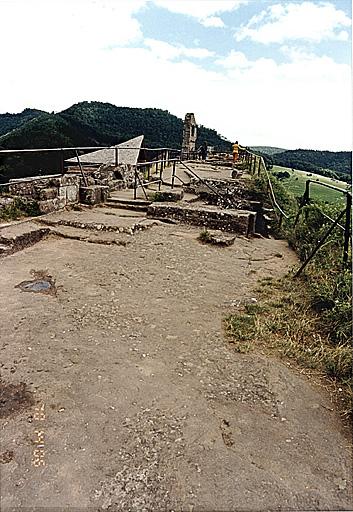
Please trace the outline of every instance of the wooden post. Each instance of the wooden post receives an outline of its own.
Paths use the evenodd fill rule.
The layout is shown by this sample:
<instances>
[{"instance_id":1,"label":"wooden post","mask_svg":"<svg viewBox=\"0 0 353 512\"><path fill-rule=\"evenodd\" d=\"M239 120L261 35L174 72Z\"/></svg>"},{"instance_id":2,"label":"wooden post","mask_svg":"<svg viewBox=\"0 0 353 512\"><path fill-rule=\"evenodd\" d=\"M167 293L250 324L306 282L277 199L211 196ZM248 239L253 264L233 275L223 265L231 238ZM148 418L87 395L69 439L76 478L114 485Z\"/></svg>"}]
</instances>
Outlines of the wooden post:
<instances>
[{"instance_id":1,"label":"wooden post","mask_svg":"<svg viewBox=\"0 0 353 512\"><path fill-rule=\"evenodd\" d=\"M346 204L345 223L344 242L343 263L344 267L347 265L349 253L349 243L351 235L350 226L351 218L352 202L352 198L351 194L348 193L346 199Z\"/></svg>"}]
</instances>

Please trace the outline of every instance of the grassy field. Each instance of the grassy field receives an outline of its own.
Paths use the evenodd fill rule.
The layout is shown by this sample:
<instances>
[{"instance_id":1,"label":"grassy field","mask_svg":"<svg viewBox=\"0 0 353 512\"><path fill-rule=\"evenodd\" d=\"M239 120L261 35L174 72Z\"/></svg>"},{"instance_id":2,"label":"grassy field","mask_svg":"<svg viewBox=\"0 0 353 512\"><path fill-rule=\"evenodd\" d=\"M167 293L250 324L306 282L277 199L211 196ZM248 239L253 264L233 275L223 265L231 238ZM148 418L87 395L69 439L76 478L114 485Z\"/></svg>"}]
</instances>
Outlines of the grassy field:
<instances>
[{"instance_id":1,"label":"grassy field","mask_svg":"<svg viewBox=\"0 0 353 512\"><path fill-rule=\"evenodd\" d=\"M289 172L290 176L289 178L281 180L281 183L292 193L296 196L302 196L305 189L306 180L310 179L316 181L332 185L345 190L347 189L347 184L341 181L336 180L316 174L298 170L293 171L289 168L277 166L273 166L272 172L281 172L285 171ZM310 197L317 200L331 202L335 202L345 197L340 193L330 189L312 184L310 187Z\"/></svg>"}]
</instances>

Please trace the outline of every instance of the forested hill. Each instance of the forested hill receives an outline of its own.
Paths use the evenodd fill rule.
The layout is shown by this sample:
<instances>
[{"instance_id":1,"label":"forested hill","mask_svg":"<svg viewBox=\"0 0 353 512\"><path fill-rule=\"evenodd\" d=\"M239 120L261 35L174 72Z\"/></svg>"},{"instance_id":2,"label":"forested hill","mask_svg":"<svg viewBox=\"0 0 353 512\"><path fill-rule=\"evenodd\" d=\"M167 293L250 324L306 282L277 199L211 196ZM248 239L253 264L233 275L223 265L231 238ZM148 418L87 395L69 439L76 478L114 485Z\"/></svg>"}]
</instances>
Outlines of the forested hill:
<instances>
[{"instance_id":1,"label":"forested hill","mask_svg":"<svg viewBox=\"0 0 353 512\"><path fill-rule=\"evenodd\" d=\"M61 112L55 114L29 109L24 110L21 114L0 114L0 149L42 148L88 146L110 146L144 134L144 147L168 147L180 149L182 142L183 120L164 110L152 108L140 108L118 107L108 103L94 102L80 102ZM34 175L39 172L58 172L60 168L60 155L51 153L26 155L19 157L0 157L0 180L4 182L10 178ZM201 145L203 140L222 151L230 151L231 146L230 142L221 137L216 131L199 125L197 145Z\"/></svg>"},{"instance_id":2,"label":"forested hill","mask_svg":"<svg viewBox=\"0 0 353 512\"><path fill-rule=\"evenodd\" d=\"M183 120L164 110L152 108L140 108L118 107L108 103L94 102L81 102L59 113L51 114L27 109L20 114L4 114L0 116L0 146L7 149L18 148L55 147L64 143L68 146L83 145L113 145L142 134L144 134L144 145L148 147L171 147L180 148L182 141ZM205 140L211 145L226 151L230 151L230 142L221 137L215 130L200 126L198 132L198 139L197 144L201 144ZM28 115L31 111L33 115ZM12 116L10 120L7 116Z\"/></svg>"},{"instance_id":3,"label":"forested hill","mask_svg":"<svg viewBox=\"0 0 353 512\"><path fill-rule=\"evenodd\" d=\"M14 114L10 113L0 114L0 136L12 131L14 129L19 127L34 118L40 116L44 112L39 110L27 108L23 112Z\"/></svg>"},{"instance_id":4,"label":"forested hill","mask_svg":"<svg viewBox=\"0 0 353 512\"><path fill-rule=\"evenodd\" d=\"M286 150L279 152L268 154L264 148L257 152L264 155L269 161L276 165L297 169L337 178L350 183L352 171L352 152L346 151L337 152L301 149L291 150Z\"/></svg>"}]
</instances>

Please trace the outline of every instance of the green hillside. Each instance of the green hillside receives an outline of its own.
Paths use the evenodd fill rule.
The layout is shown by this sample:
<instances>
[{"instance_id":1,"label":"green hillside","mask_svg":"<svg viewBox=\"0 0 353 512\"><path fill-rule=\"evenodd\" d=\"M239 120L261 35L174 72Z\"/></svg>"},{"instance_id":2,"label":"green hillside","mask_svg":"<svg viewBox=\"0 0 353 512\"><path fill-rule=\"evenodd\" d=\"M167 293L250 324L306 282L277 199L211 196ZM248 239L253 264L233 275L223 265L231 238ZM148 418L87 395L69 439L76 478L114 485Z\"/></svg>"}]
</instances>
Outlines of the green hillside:
<instances>
[{"instance_id":1,"label":"green hillside","mask_svg":"<svg viewBox=\"0 0 353 512\"><path fill-rule=\"evenodd\" d=\"M163 110L151 108L144 109L138 108L118 107L108 103L94 102L81 102L57 114L40 113L38 116L18 125L11 131L5 135L0 136L0 149L43 148L85 146L97 146L114 145L144 133L144 147L170 147L180 149L182 141L183 120ZM34 175L38 173L56 172L60 171L60 156L52 153L45 154L34 154L11 157L2 157L0 163L0 179L5 182L8 178ZM201 145L205 139L210 145L224 151L230 151L230 142L226 141L214 130L200 126L198 132L197 146ZM66 153L65 159L74 155Z\"/></svg>"},{"instance_id":2,"label":"green hillside","mask_svg":"<svg viewBox=\"0 0 353 512\"><path fill-rule=\"evenodd\" d=\"M275 147L269 146L251 146L250 149L255 152L260 152L267 155L272 156L276 154L281 153L287 151L286 149L282 148Z\"/></svg>"},{"instance_id":3,"label":"green hillside","mask_svg":"<svg viewBox=\"0 0 353 512\"><path fill-rule=\"evenodd\" d=\"M257 154L262 155L267 163L271 165L275 165L317 174L349 183L351 182L352 168L352 152L347 151L335 152L330 151L308 150L301 149L293 150L286 150L279 152L270 154L265 151L266 147L258 147L260 150L253 149Z\"/></svg>"},{"instance_id":4,"label":"green hillside","mask_svg":"<svg viewBox=\"0 0 353 512\"><path fill-rule=\"evenodd\" d=\"M14 114L8 113L0 114L0 136L5 134L19 127L34 118L40 116L44 112L39 110L27 108L20 113Z\"/></svg>"}]
</instances>

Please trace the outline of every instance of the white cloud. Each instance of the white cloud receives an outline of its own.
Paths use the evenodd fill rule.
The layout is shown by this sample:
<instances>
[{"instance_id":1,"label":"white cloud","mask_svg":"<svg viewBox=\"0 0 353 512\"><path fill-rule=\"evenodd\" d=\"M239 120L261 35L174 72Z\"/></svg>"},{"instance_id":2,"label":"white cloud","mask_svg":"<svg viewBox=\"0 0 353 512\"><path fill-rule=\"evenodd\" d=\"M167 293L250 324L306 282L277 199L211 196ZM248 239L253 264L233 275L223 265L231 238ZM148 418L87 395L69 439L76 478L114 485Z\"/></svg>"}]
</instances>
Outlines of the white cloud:
<instances>
[{"instance_id":1,"label":"white cloud","mask_svg":"<svg viewBox=\"0 0 353 512\"><path fill-rule=\"evenodd\" d=\"M279 4L273 5L252 18L247 25L243 26L236 32L235 36L238 41L248 39L265 44L272 43L282 43L287 40L299 40L301 39L314 42L319 42L326 39L335 40L348 40L349 36L347 30L351 25L351 21L343 11L336 8L333 4L325 2L314 3L309 1L298 3Z\"/></svg>"},{"instance_id":2,"label":"white cloud","mask_svg":"<svg viewBox=\"0 0 353 512\"><path fill-rule=\"evenodd\" d=\"M202 68L204 57L210 57L212 52L204 48L187 48L152 39L143 40L141 28L133 14L146 5L143 1L113 2L84 2L85 8L76 2L48 2L11 0L5 4L0 0L0 17L3 22L0 34L0 46L7 49L2 54L2 74L0 84L0 112L18 112L27 106L58 111L82 100L95 100L133 107L154 107L168 110L182 118L186 112L195 112L197 122L216 129L230 139L246 144L325 149L345 149L351 147L351 79L349 66L336 63L328 57L319 57L283 46L282 50L291 60L281 65L268 58L250 60L243 52L233 51L216 61L216 72ZM191 57L198 57L198 63L187 61ZM106 6L104 16L101 9L102 4ZM22 9L23 17L17 15Z\"/></svg>"},{"instance_id":3,"label":"white cloud","mask_svg":"<svg viewBox=\"0 0 353 512\"><path fill-rule=\"evenodd\" d=\"M225 27L225 25L223 21L220 17L213 16L209 16L201 20L201 24L207 27L221 28Z\"/></svg>"},{"instance_id":4,"label":"white cloud","mask_svg":"<svg viewBox=\"0 0 353 512\"><path fill-rule=\"evenodd\" d=\"M235 10L241 6L248 3L248 0L154 0L155 5L166 9L173 13L182 14L195 18L206 27L225 27L222 19L213 15Z\"/></svg>"},{"instance_id":5,"label":"white cloud","mask_svg":"<svg viewBox=\"0 0 353 512\"><path fill-rule=\"evenodd\" d=\"M320 57L297 50L282 48L292 60L278 65L274 60L262 58L252 61L240 52L231 52L226 58L218 60L218 64L226 69L226 83L228 89L233 83L233 101L229 101L228 113L234 117L234 122L239 128L238 137L246 144L263 144L266 139L269 145L292 148L342 149L351 147L351 71L348 65L335 63L331 58L324 56ZM230 95L232 91L224 89L224 96Z\"/></svg>"},{"instance_id":6,"label":"white cloud","mask_svg":"<svg viewBox=\"0 0 353 512\"><path fill-rule=\"evenodd\" d=\"M217 60L216 63L227 69L246 68L250 67L251 63L244 54L244 53L237 51L233 50L225 57Z\"/></svg>"},{"instance_id":7,"label":"white cloud","mask_svg":"<svg viewBox=\"0 0 353 512\"><path fill-rule=\"evenodd\" d=\"M14 0L7 2L0 2L0 11L1 25L0 40L2 48L7 48L6 54L22 57L31 51L30 57L35 60L44 55L52 58L71 56L73 52L79 53L88 52L92 49L101 48L117 45L121 46L141 40L142 34L140 24L132 15L146 4L146 0L121 0L117 3L113 0L78 0L74 1L64 0L60 1L36 0ZM54 53L50 54L49 49Z\"/></svg>"},{"instance_id":8,"label":"white cloud","mask_svg":"<svg viewBox=\"0 0 353 512\"><path fill-rule=\"evenodd\" d=\"M182 57L188 57L201 59L213 56L214 52L209 51L208 49L202 48L188 48L181 45L172 45L166 42L153 39L145 39L144 42L147 47L151 50L156 57L167 60L171 60Z\"/></svg>"}]
</instances>

